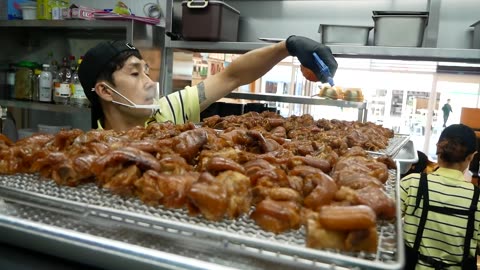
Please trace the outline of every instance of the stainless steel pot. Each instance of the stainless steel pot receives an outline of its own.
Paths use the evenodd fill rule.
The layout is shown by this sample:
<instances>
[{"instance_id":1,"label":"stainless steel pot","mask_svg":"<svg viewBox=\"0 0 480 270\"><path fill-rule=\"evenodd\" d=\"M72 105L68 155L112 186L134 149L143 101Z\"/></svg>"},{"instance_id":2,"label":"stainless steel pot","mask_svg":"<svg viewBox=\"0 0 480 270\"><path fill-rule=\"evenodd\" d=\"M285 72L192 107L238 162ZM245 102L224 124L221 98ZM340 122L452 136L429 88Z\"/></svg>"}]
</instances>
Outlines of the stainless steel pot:
<instances>
[{"instance_id":1,"label":"stainless steel pot","mask_svg":"<svg viewBox=\"0 0 480 270\"><path fill-rule=\"evenodd\" d=\"M360 26L342 25L338 25L320 24L318 31L321 35L321 41L323 44L330 45L350 44L351 45L367 45L369 32L374 27L370 26Z\"/></svg>"}]
</instances>

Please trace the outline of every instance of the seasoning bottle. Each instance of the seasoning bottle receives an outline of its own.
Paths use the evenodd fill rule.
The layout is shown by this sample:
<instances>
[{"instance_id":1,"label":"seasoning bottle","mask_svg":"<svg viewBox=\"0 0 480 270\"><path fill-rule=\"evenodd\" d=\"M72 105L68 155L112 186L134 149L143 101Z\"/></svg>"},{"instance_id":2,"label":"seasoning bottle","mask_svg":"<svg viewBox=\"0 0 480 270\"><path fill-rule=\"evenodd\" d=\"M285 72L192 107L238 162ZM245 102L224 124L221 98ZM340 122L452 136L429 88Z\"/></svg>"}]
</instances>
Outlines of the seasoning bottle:
<instances>
[{"instance_id":1,"label":"seasoning bottle","mask_svg":"<svg viewBox=\"0 0 480 270\"><path fill-rule=\"evenodd\" d=\"M2 76L2 78L0 80L0 99L3 100L7 99L9 90L6 82L7 80L7 76L8 68L5 68L4 65L0 64L0 73Z\"/></svg>"},{"instance_id":2,"label":"seasoning bottle","mask_svg":"<svg viewBox=\"0 0 480 270\"><path fill-rule=\"evenodd\" d=\"M67 59L65 56L63 59L63 63L61 68L57 74L57 77L55 82L53 99L54 103L59 104L63 104L65 105L69 103L70 96L71 94L70 83L71 75L69 66L67 63Z\"/></svg>"},{"instance_id":3,"label":"seasoning bottle","mask_svg":"<svg viewBox=\"0 0 480 270\"><path fill-rule=\"evenodd\" d=\"M43 64L39 79L39 101L42 102L52 102L52 92L53 78L52 74L50 70L50 65L48 64Z\"/></svg>"},{"instance_id":4,"label":"seasoning bottle","mask_svg":"<svg viewBox=\"0 0 480 270\"><path fill-rule=\"evenodd\" d=\"M9 99L13 99L15 96L15 73L16 73L14 64L9 64L9 68L6 75L7 94L7 98Z\"/></svg>"},{"instance_id":5,"label":"seasoning bottle","mask_svg":"<svg viewBox=\"0 0 480 270\"><path fill-rule=\"evenodd\" d=\"M52 18L51 10L50 5L50 0L37 0L37 19L44 20L51 20Z\"/></svg>"},{"instance_id":6,"label":"seasoning bottle","mask_svg":"<svg viewBox=\"0 0 480 270\"><path fill-rule=\"evenodd\" d=\"M60 1L51 1L51 14L52 20L62 20L62 9Z\"/></svg>"},{"instance_id":7,"label":"seasoning bottle","mask_svg":"<svg viewBox=\"0 0 480 270\"><path fill-rule=\"evenodd\" d=\"M84 90L80 82L78 74L78 68L80 65L83 59L82 58L78 59L78 60L76 69L72 76L71 88L72 94L70 101L70 105L77 107L89 107L89 101L85 94Z\"/></svg>"},{"instance_id":8,"label":"seasoning bottle","mask_svg":"<svg viewBox=\"0 0 480 270\"><path fill-rule=\"evenodd\" d=\"M34 75L32 79L33 89L32 96L32 100L35 101L39 101L40 83L40 75L42 70L35 68L34 71Z\"/></svg>"}]
</instances>

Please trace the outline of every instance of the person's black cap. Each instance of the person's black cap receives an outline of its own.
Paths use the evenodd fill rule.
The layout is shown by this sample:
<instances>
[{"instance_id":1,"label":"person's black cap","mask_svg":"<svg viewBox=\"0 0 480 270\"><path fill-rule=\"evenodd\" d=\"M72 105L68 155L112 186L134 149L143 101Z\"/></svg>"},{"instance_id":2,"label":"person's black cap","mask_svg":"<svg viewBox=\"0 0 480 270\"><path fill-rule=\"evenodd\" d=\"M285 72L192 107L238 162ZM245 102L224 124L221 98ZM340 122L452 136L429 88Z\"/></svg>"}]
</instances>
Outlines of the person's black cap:
<instances>
[{"instance_id":1,"label":"person's black cap","mask_svg":"<svg viewBox=\"0 0 480 270\"><path fill-rule=\"evenodd\" d=\"M102 114L97 94L92 89L95 85L99 74L105 69L106 65L122 52L127 51L138 51L134 46L124 41L106 41L98 44L86 52L78 69L78 74L80 82L84 90L85 94L92 104L91 114L92 112L92 127L96 128L96 122Z\"/></svg>"},{"instance_id":2,"label":"person's black cap","mask_svg":"<svg viewBox=\"0 0 480 270\"><path fill-rule=\"evenodd\" d=\"M463 124L454 124L445 128L442 132L438 140L441 141L444 139L458 139L466 148L466 154L468 155L475 152L477 149L475 132L469 127Z\"/></svg>"},{"instance_id":3,"label":"person's black cap","mask_svg":"<svg viewBox=\"0 0 480 270\"><path fill-rule=\"evenodd\" d=\"M87 97L91 100L96 94L90 90L95 86L97 78L100 73L105 67L108 62L109 62L122 52L131 50L134 51L138 51L135 47L123 41L109 41L107 42L102 42L97 45L89 50L84 56L82 61L79 67L78 74L81 83Z\"/></svg>"}]
</instances>

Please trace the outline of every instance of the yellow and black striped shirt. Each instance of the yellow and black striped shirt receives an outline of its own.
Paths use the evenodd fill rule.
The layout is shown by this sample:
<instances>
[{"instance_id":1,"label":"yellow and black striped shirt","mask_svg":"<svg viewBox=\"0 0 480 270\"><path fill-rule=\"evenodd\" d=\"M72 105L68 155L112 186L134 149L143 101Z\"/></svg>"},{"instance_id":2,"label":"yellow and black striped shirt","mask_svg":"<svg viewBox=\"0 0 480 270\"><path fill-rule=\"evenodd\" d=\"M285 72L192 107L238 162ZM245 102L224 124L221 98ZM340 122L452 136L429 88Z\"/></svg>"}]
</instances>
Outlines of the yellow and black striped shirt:
<instances>
[{"instance_id":1,"label":"yellow and black striped shirt","mask_svg":"<svg viewBox=\"0 0 480 270\"><path fill-rule=\"evenodd\" d=\"M421 254L435 258L446 263L457 263L462 260L464 240L466 232L468 217L466 216L447 215L429 211L422 239L420 244L419 251ZM433 206L454 208L464 210L468 210L472 200L474 189L473 184L465 181L463 173L457 170L442 168L428 175L428 181L429 203ZM403 234L406 245L413 247L417 230L421 215L423 202L420 203L418 210L413 213L415 205L420 178L420 174L415 173L404 177L400 183L401 205L402 214L404 218L404 223ZM479 237L480 215L480 205L477 201L477 211L475 214L475 221L473 239L470 239L470 254L474 257ZM433 269L419 259L416 269ZM460 267L452 267L448 269L460 269Z\"/></svg>"},{"instance_id":2,"label":"yellow and black striped shirt","mask_svg":"<svg viewBox=\"0 0 480 270\"><path fill-rule=\"evenodd\" d=\"M153 117L152 117L146 121L146 125L152 122L161 122L159 123L170 121L176 124L183 124L187 122L191 122L196 123L200 122L200 107L198 95L198 91L197 86L190 87L188 85L185 89L175 92L161 98L157 101L160 105L160 110L155 113Z\"/></svg>"}]
</instances>

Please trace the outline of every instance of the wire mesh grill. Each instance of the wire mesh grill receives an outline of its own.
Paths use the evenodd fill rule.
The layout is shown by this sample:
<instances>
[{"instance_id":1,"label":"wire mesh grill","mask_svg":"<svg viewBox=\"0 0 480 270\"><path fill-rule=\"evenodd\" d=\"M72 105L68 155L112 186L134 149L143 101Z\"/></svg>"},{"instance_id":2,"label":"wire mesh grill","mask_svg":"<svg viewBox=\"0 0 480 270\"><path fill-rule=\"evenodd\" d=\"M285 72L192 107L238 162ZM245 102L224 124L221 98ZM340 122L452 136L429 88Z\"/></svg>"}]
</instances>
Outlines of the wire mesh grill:
<instances>
[{"instance_id":1,"label":"wire mesh grill","mask_svg":"<svg viewBox=\"0 0 480 270\"><path fill-rule=\"evenodd\" d=\"M40 204L51 204L52 208L65 211L75 211L87 218L92 217L112 222L119 225L126 225L132 229L138 229L156 234L180 235L189 237L209 239L222 243L226 247L255 255L263 258L268 256L276 258L280 256L286 261L303 262L304 265L320 265L315 258L322 260L334 257L337 264L342 265L353 265L371 267L382 269L391 268L399 262L401 255L396 252L401 239L397 233L398 227L397 223L379 222L377 227L379 235L378 251L374 254L362 252L350 253L331 250L315 250L305 247L305 231L303 227L298 230L288 232L277 235L263 230L246 215L234 220L224 220L220 222L212 222L200 217L190 216L186 210L147 206L136 198L126 198L115 195L92 184L88 184L77 187L59 186L52 181L33 174L18 174L10 176L0 176L0 193L4 196L7 191L20 197L24 200L41 200ZM396 193L396 170L390 170L390 177L386 184L386 190L397 202Z\"/></svg>"},{"instance_id":2,"label":"wire mesh grill","mask_svg":"<svg viewBox=\"0 0 480 270\"><path fill-rule=\"evenodd\" d=\"M255 257L229 253L223 248L220 242L211 244L202 239L201 241L192 241L192 239L179 238L177 234L175 237L167 237L166 235L154 234L138 231L134 231L118 223L92 222L85 223L79 216L63 214L18 203L6 200L8 202L0 207L0 213L27 220L91 235L103 238L114 240L136 245L147 248L205 261L233 268L254 270L259 269L291 269L290 267L273 262L260 260ZM205 248L207 244L209 248Z\"/></svg>"}]
</instances>

